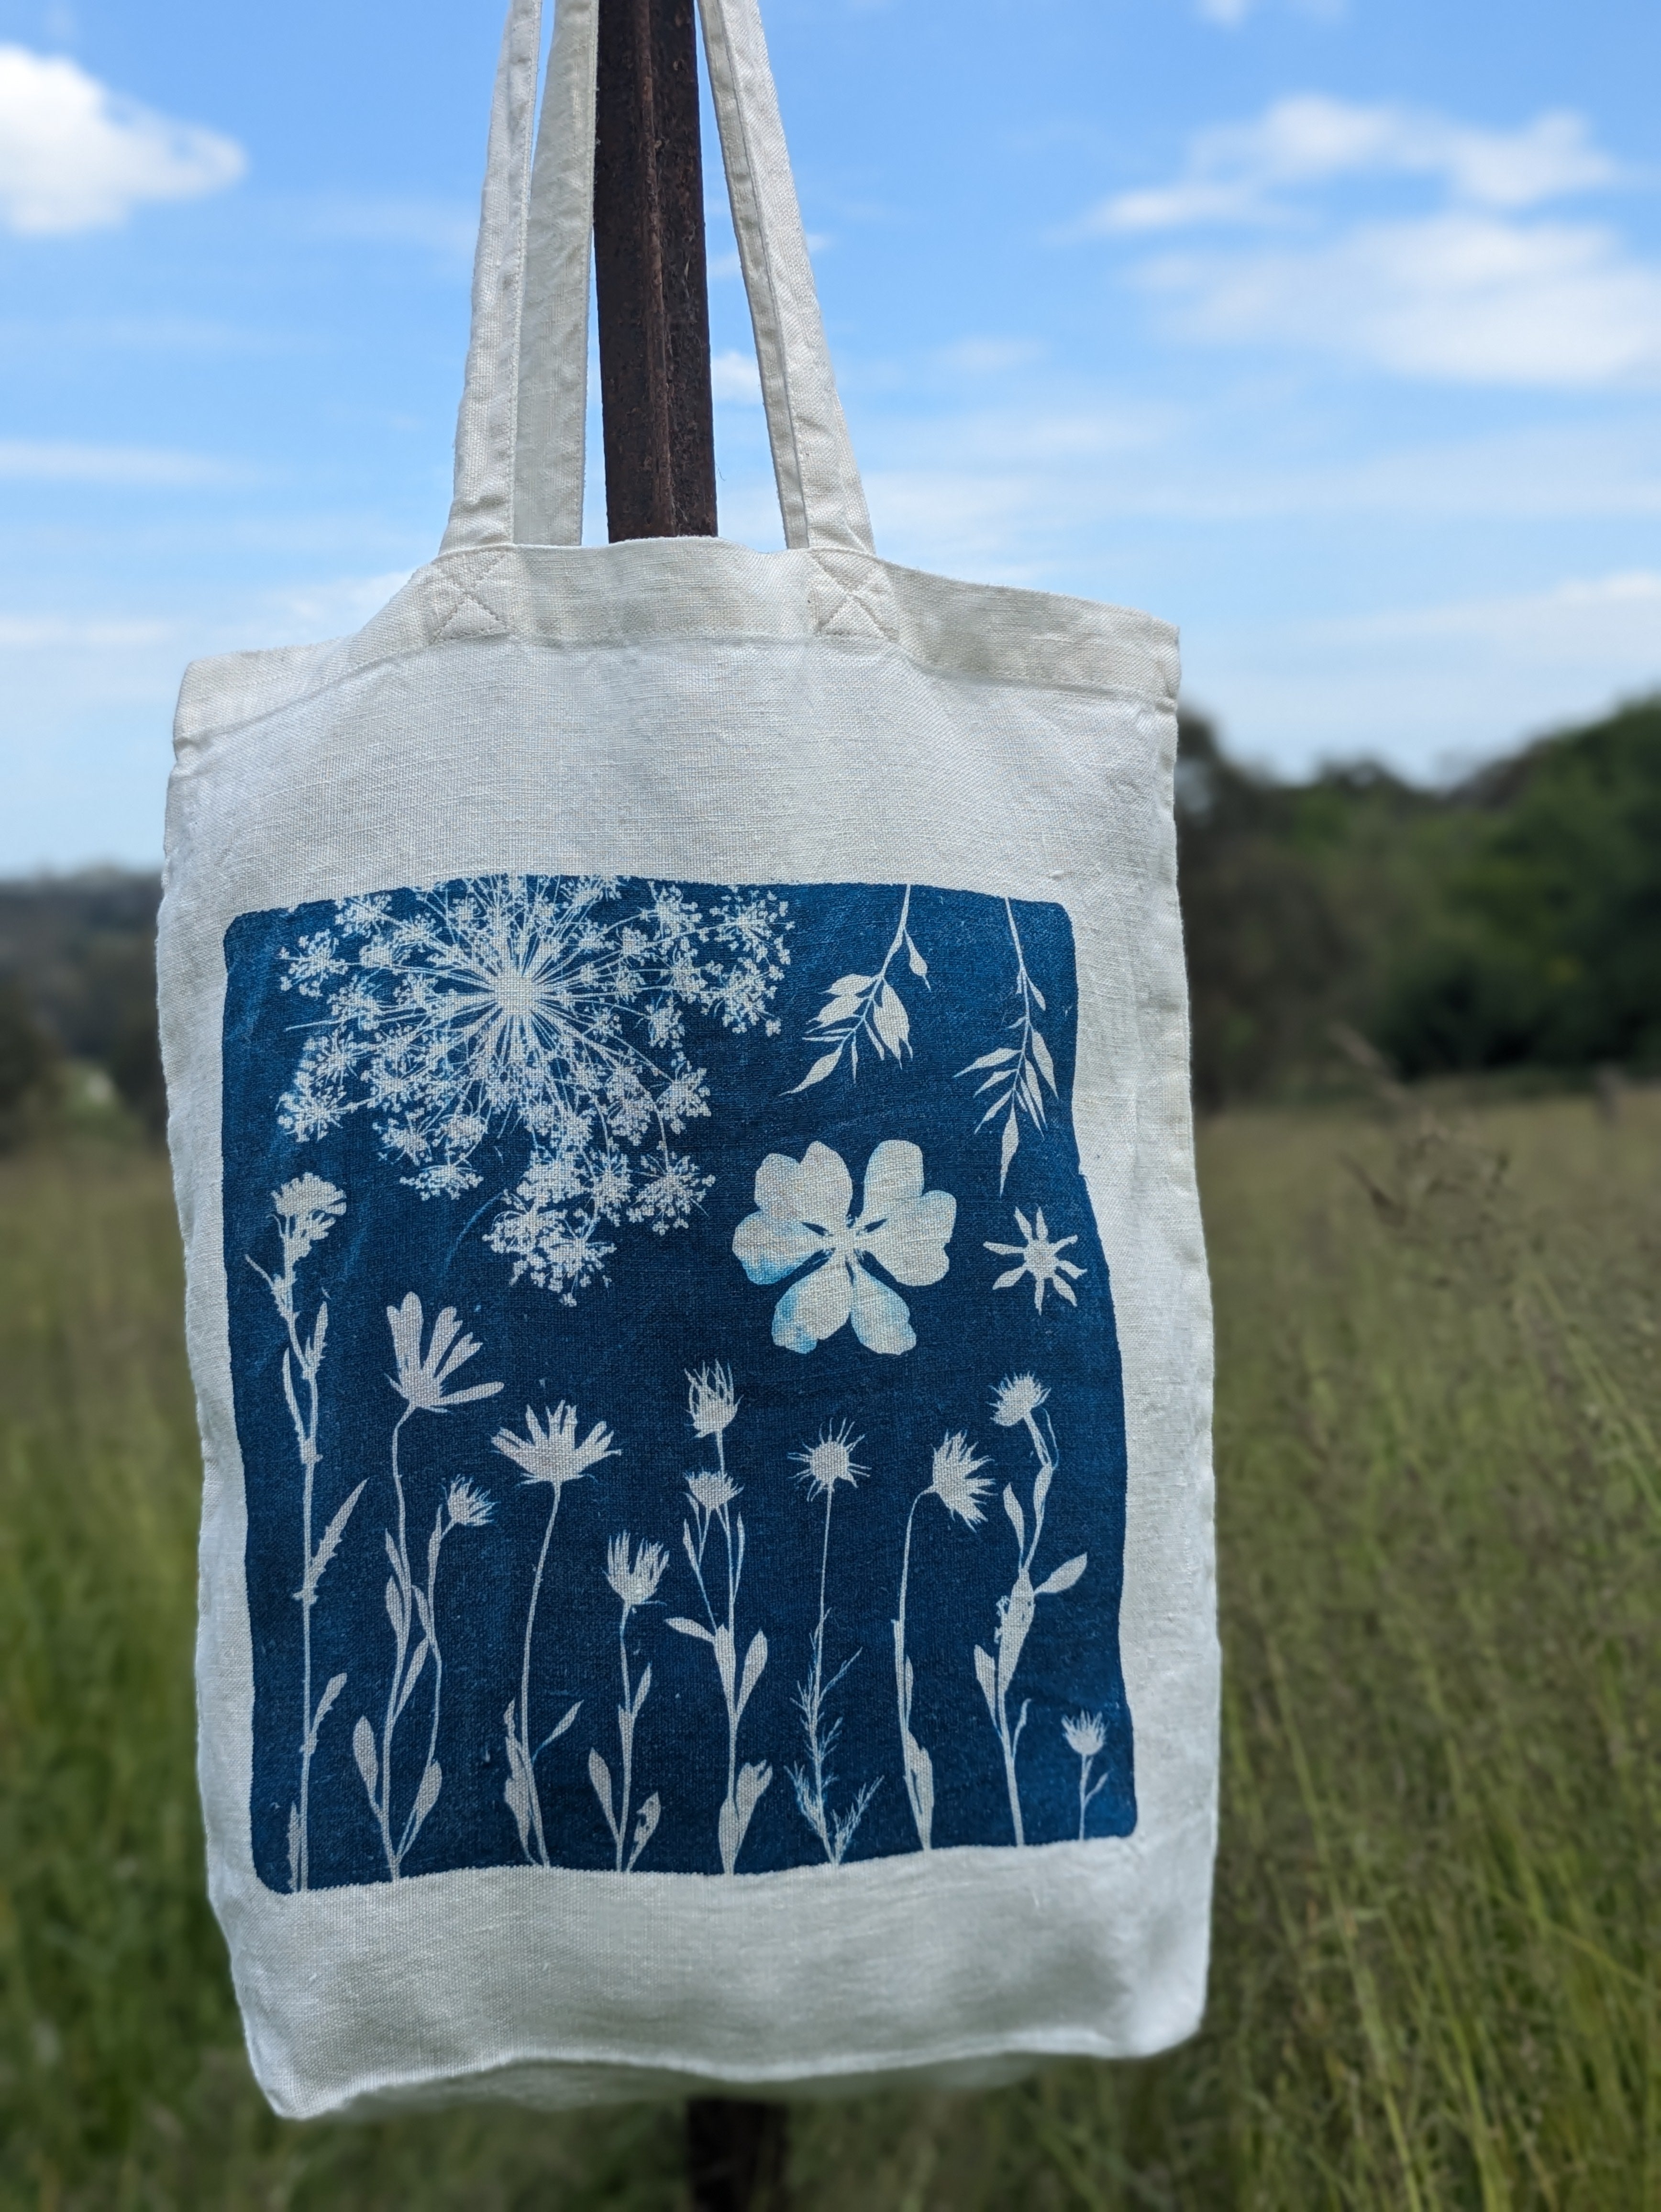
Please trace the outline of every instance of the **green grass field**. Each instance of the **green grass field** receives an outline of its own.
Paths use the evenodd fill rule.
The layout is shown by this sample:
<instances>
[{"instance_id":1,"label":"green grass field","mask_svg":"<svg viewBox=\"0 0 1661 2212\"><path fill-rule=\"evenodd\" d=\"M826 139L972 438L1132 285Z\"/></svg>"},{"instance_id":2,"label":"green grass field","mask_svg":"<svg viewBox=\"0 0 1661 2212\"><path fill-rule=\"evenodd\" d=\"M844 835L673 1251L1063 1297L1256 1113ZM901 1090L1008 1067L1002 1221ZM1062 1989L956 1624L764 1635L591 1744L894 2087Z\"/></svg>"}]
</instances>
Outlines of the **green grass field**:
<instances>
[{"instance_id":1,"label":"green grass field","mask_svg":"<svg viewBox=\"0 0 1661 2212\"><path fill-rule=\"evenodd\" d=\"M1156 2063L1064 2069L1001 2095L805 2107L792 2118L797 2212L976 2212L976 2208L1548 2207L1613 2212L1661 2208L1661 2032L1655 1969L1661 1886L1657 1571L1661 1558L1657 1364L1661 1336L1661 1098L1635 1096L1611 1129L1579 1098L1492 1109L1460 1121L1289 1114L1223 1119L1204 1133L1202 1164L1220 1322L1219 1515L1226 1670L1223 1817L1210 2012L1202 2037ZM164 1167L148 1152L89 1140L0 1164L0 2205L49 2208L670 2208L680 2204L678 2113L645 2108L561 2120L496 2109L360 2129L277 2124L246 2074L220 1942L203 1898L189 1679L197 1478L192 1404L179 1346L179 1268Z\"/></svg>"}]
</instances>

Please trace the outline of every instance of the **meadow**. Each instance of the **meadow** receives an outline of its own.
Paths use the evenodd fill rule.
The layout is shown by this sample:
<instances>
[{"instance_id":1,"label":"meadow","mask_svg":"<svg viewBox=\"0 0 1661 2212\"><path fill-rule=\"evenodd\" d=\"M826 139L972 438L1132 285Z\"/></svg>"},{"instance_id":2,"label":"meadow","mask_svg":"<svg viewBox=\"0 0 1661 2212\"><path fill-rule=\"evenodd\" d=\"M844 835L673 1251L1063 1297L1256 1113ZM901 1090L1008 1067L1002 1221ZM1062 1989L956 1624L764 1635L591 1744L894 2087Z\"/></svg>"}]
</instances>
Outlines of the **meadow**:
<instances>
[{"instance_id":1,"label":"meadow","mask_svg":"<svg viewBox=\"0 0 1661 2212\"><path fill-rule=\"evenodd\" d=\"M1226 1114L1202 1130L1201 1164L1219 1323L1218 1501L1226 1684L1223 1814L1210 2008L1201 2036L1153 2063L1062 2067L1002 2094L800 2106L791 2117L795 2212L1177 2212L1177 2208L1523 2208L1621 2212L1661 2208L1661 2008L1655 1971L1661 1875L1657 1570L1661 1562L1661 1095L1631 1093L1611 1125L1585 1099ZM246 2073L222 1948L204 1899L190 1683L198 1468L179 1325L179 1263L164 1163L137 1139L88 1133L0 1162L0 2205L51 2212L532 2210L666 2212L683 2203L679 2113L648 2107L560 2118L490 2108L374 2126L291 2126L271 2119Z\"/></svg>"}]
</instances>

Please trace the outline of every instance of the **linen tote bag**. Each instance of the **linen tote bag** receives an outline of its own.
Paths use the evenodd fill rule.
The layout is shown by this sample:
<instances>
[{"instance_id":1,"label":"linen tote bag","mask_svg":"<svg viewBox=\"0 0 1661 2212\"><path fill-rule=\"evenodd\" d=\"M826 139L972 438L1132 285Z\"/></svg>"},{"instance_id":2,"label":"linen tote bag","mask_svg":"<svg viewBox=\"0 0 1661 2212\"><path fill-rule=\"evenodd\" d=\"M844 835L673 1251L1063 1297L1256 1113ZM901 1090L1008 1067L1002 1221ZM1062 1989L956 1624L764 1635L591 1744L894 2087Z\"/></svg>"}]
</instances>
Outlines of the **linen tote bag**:
<instances>
[{"instance_id":1,"label":"linen tote bag","mask_svg":"<svg viewBox=\"0 0 1661 2212\"><path fill-rule=\"evenodd\" d=\"M754 0L703 0L706 51L757 346L788 549L765 555L707 538L581 547L596 0L563 0L533 159L538 0L513 0L495 100L452 518L441 554L352 638L195 664L179 700L160 948L165 1047L206 1474L198 1687L210 1874L260 2083L292 2117L499 2094L554 2104L742 2083L770 2091L1007 2079L1046 2055L1149 2053L1191 2031L1202 2002L1214 1833L1217 1681L1210 1530L1208 1304L1193 1172L1172 817L1174 633L1140 612L907 572L877 559L827 357Z\"/></svg>"}]
</instances>

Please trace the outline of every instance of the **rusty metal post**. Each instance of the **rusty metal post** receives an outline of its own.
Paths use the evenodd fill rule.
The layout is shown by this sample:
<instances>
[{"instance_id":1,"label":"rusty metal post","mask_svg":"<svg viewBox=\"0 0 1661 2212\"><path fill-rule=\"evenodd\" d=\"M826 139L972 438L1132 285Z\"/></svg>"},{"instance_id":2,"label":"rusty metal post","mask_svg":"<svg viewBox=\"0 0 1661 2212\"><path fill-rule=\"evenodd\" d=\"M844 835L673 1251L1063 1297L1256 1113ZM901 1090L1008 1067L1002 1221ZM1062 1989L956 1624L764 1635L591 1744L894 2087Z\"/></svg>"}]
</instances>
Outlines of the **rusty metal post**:
<instances>
[{"instance_id":1,"label":"rusty metal post","mask_svg":"<svg viewBox=\"0 0 1661 2212\"><path fill-rule=\"evenodd\" d=\"M716 534L717 520L694 0L599 0L594 211L595 259L608 531L610 539ZM739 2100L693 2099L685 2116L688 2179L696 2212L784 2212L788 2118L782 2107Z\"/></svg>"},{"instance_id":2,"label":"rusty metal post","mask_svg":"<svg viewBox=\"0 0 1661 2212\"><path fill-rule=\"evenodd\" d=\"M738 2100L703 2099L689 2102L686 2124L687 2166L695 2212L787 2212L788 2113L783 2106Z\"/></svg>"},{"instance_id":3,"label":"rusty metal post","mask_svg":"<svg viewBox=\"0 0 1661 2212\"><path fill-rule=\"evenodd\" d=\"M611 539L716 534L717 522L694 0L599 0L594 235L608 532Z\"/></svg>"}]
</instances>

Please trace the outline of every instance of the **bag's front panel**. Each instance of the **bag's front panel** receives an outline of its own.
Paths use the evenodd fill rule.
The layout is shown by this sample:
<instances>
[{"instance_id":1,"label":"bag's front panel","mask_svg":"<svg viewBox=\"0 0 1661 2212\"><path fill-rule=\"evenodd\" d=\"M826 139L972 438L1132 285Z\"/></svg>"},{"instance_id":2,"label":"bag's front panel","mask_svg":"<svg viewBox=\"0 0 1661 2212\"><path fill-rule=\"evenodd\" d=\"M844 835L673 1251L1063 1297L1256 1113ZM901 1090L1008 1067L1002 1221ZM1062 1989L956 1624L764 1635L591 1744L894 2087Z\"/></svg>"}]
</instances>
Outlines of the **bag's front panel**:
<instances>
[{"instance_id":1,"label":"bag's front panel","mask_svg":"<svg viewBox=\"0 0 1661 2212\"><path fill-rule=\"evenodd\" d=\"M223 1214L232 1368L247 1508L246 1591L253 1657L252 1856L269 1890L322 1889L472 1867L520 1866L721 1876L947 1850L1129 1835L1137 1822L1131 1737L1117 1638L1125 1511L1124 1422L1111 1289L1078 1161L1072 1117L1077 997L1072 929L1063 908L917 884L756 885L500 874L241 915L224 937Z\"/></svg>"}]
</instances>

